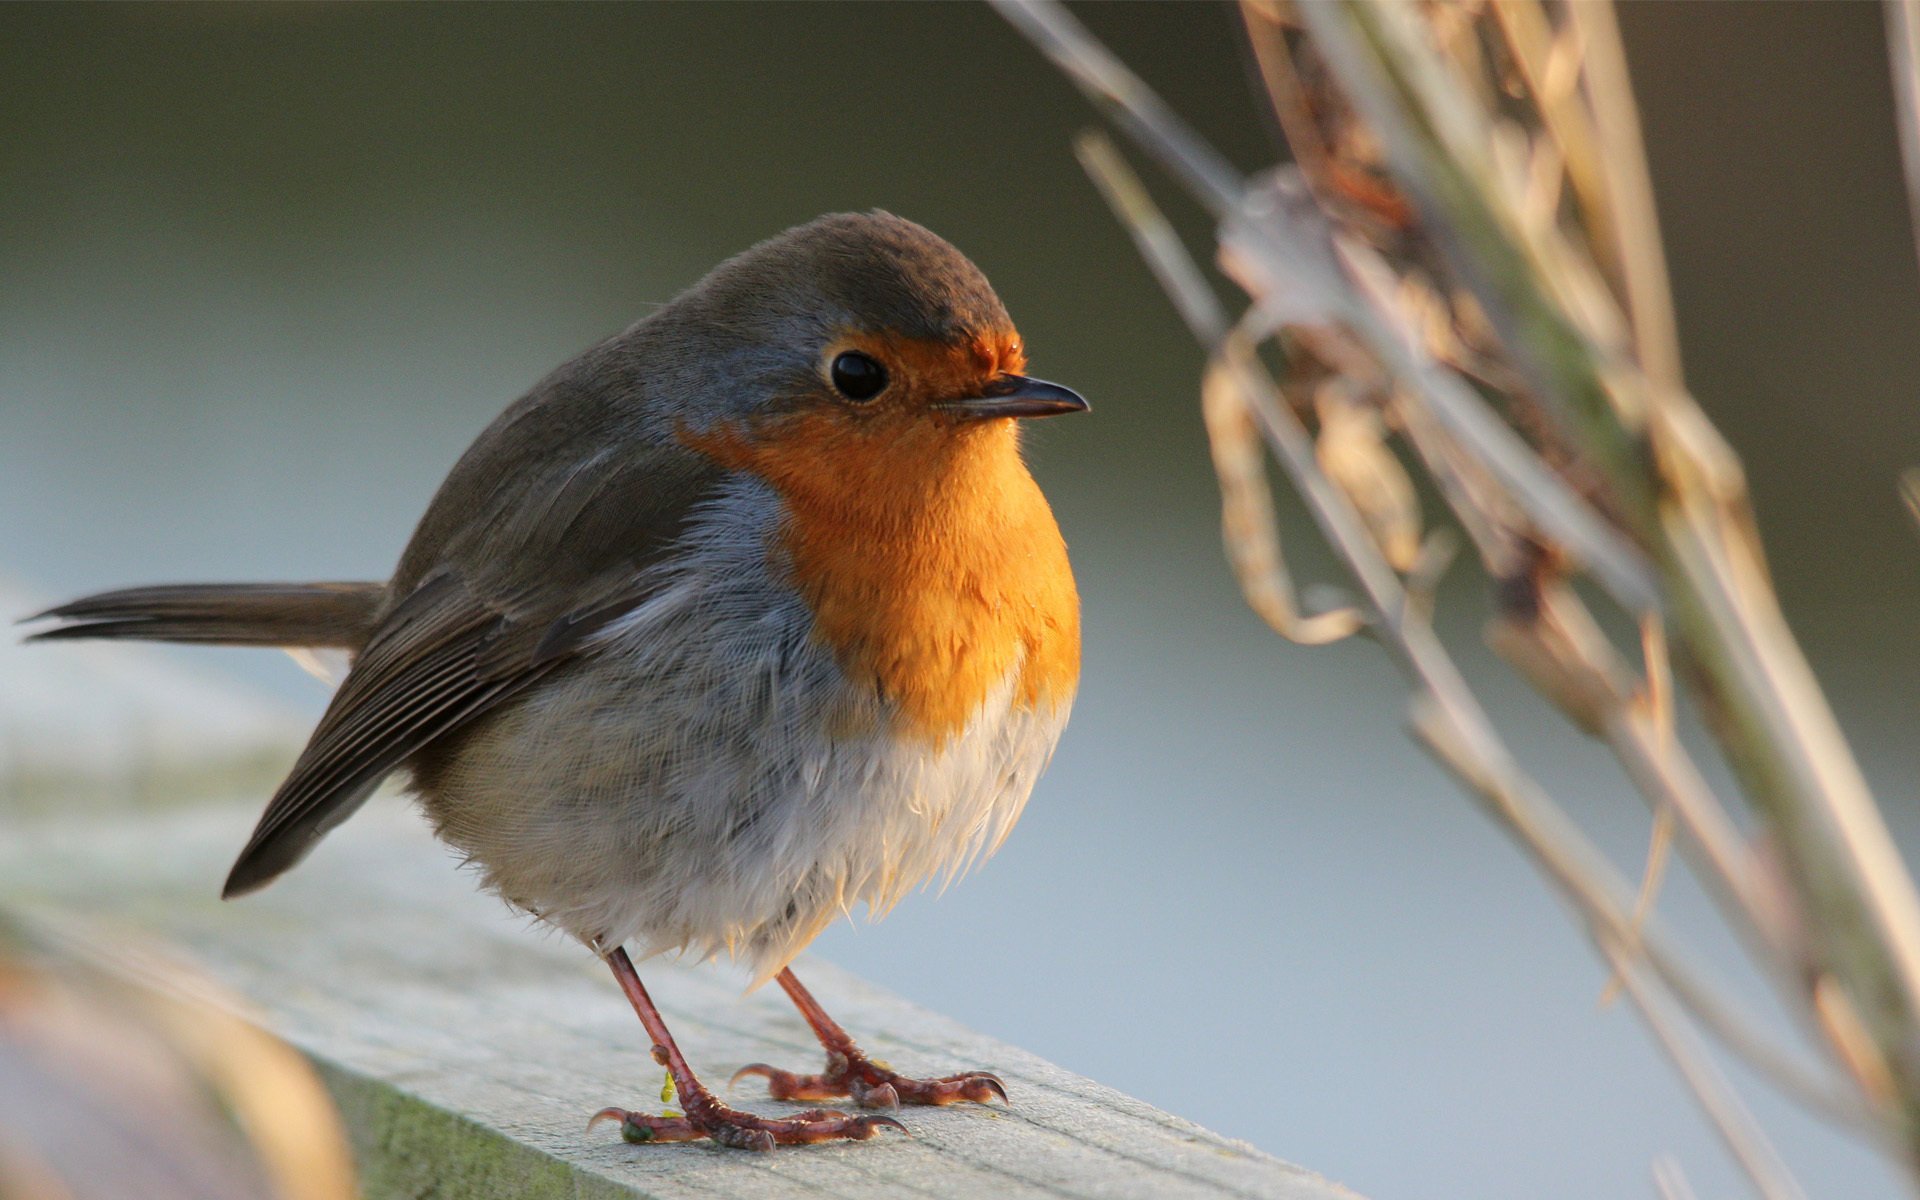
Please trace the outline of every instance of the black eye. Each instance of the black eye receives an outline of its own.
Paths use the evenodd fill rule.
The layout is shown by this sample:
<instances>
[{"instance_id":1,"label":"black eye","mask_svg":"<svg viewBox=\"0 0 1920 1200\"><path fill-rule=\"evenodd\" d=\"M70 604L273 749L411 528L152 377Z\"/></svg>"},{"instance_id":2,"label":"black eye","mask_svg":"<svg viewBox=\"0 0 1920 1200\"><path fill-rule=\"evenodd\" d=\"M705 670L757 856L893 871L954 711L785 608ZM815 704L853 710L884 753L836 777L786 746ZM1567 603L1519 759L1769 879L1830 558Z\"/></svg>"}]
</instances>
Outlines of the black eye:
<instances>
[{"instance_id":1,"label":"black eye","mask_svg":"<svg viewBox=\"0 0 1920 1200\"><path fill-rule=\"evenodd\" d=\"M836 356L831 365L831 379L837 390L848 399L861 402L871 400L887 387L889 379L885 368L872 357L858 351L847 351Z\"/></svg>"}]
</instances>

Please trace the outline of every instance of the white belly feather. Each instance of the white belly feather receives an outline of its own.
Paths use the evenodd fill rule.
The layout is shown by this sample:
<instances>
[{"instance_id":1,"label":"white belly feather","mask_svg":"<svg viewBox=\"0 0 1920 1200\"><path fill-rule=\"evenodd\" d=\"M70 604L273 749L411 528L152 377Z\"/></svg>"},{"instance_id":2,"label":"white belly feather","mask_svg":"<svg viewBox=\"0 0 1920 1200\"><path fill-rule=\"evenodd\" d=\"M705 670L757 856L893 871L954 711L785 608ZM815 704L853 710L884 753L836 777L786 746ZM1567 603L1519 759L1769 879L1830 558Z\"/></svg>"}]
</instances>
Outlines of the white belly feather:
<instances>
[{"instance_id":1,"label":"white belly feather","mask_svg":"<svg viewBox=\"0 0 1920 1200\"><path fill-rule=\"evenodd\" d=\"M738 569L749 555L764 563L763 522L745 519L765 501L748 488L718 507L690 538L700 552L678 559L651 600L601 635L594 652L524 698L485 717L424 802L441 835L480 867L488 885L511 902L593 944L708 956L724 950L748 960L761 979L777 971L836 916L864 903L877 916L927 879L960 872L1006 837L1049 758L1068 715L1068 700L1034 710L1013 704L1018 663L960 733L938 745L900 738L887 703L850 685L829 655L811 641L811 619L797 598L759 572Z\"/></svg>"}]
</instances>

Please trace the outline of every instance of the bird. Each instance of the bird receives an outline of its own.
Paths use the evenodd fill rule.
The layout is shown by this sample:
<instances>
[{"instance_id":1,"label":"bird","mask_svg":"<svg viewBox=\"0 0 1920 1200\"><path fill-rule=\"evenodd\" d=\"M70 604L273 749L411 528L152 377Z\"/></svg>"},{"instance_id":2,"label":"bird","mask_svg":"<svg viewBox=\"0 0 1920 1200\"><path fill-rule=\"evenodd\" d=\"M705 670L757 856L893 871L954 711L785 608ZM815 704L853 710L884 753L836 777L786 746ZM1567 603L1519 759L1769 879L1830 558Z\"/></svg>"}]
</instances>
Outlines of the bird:
<instances>
[{"instance_id":1,"label":"bird","mask_svg":"<svg viewBox=\"0 0 1920 1200\"><path fill-rule=\"evenodd\" d=\"M126 588L87 596L28 618L51 623L28 640L128 639L346 652L351 665L237 859L222 895L249 894L290 869L391 775L403 780L433 828L505 903L569 934L607 962L675 1087L681 1112L598 1111L632 1143L706 1140L747 1149L874 1137L896 1118L824 1108L771 1118L727 1105L693 1073L633 964L660 953L733 958L786 991L826 1051L826 1069L806 1075L752 1063L733 1077L763 1077L772 1098L810 1102L846 1097L863 1109L1008 1099L1004 1083L987 1070L913 1079L868 1056L793 974L792 961L828 924L862 904L876 918L929 879L957 875L1003 842L1055 750L1079 686L1080 602L1061 529L1020 452L1024 421L1089 409L1073 389L1028 376L1025 345L986 276L953 245L911 220L878 210L820 216L737 253L663 306L555 369L484 429L440 486L386 582L190 584Z\"/></svg>"}]
</instances>

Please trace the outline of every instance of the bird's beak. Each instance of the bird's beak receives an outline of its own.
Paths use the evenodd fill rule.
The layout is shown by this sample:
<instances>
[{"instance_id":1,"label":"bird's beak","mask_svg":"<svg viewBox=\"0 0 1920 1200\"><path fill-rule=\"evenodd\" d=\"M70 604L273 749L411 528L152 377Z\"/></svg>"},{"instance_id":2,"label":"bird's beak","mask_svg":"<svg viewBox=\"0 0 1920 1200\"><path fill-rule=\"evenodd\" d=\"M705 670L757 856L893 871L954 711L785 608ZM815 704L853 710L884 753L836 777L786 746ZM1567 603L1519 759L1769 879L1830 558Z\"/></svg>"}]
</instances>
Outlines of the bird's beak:
<instances>
[{"instance_id":1,"label":"bird's beak","mask_svg":"<svg viewBox=\"0 0 1920 1200\"><path fill-rule=\"evenodd\" d=\"M1090 405L1079 394L1063 386L1019 375L1003 374L994 379L977 396L938 403L935 407L965 420L1000 418L1033 418L1088 411Z\"/></svg>"}]
</instances>

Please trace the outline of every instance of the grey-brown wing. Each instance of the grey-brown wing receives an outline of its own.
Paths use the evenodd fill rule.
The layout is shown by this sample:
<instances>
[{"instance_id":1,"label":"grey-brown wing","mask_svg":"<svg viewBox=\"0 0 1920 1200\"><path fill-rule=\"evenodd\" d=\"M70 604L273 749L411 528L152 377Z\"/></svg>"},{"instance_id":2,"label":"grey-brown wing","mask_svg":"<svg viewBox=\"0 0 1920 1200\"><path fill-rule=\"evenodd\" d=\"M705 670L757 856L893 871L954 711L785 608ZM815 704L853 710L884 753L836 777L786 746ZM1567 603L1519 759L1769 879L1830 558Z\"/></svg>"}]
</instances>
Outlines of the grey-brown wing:
<instances>
[{"instance_id":1,"label":"grey-brown wing","mask_svg":"<svg viewBox=\"0 0 1920 1200\"><path fill-rule=\"evenodd\" d=\"M644 601L645 569L672 547L689 512L719 476L717 469L678 450L629 451L590 473L563 455L521 467L512 488L443 487L422 527L424 533L438 521L458 532L431 548L438 564L405 582L411 588L374 631L232 869L223 893L229 897L259 888L300 860L325 833L351 815L384 778L421 750L536 682L582 648L591 633ZM514 520L502 509L543 513L544 521ZM471 506L461 515L445 512L449 504ZM423 549L419 533L409 557ZM457 485L468 460L449 481Z\"/></svg>"},{"instance_id":2,"label":"grey-brown wing","mask_svg":"<svg viewBox=\"0 0 1920 1200\"><path fill-rule=\"evenodd\" d=\"M545 668L513 669L509 645L528 636L512 619L473 597L459 578L446 573L427 581L395 610L360 655L285 781L277 791L228 877L223 894L232 896L258 888L297 862L327 831L351 814L385 777L422 746L537 679Z\"/></svg>"}]
</instances>

